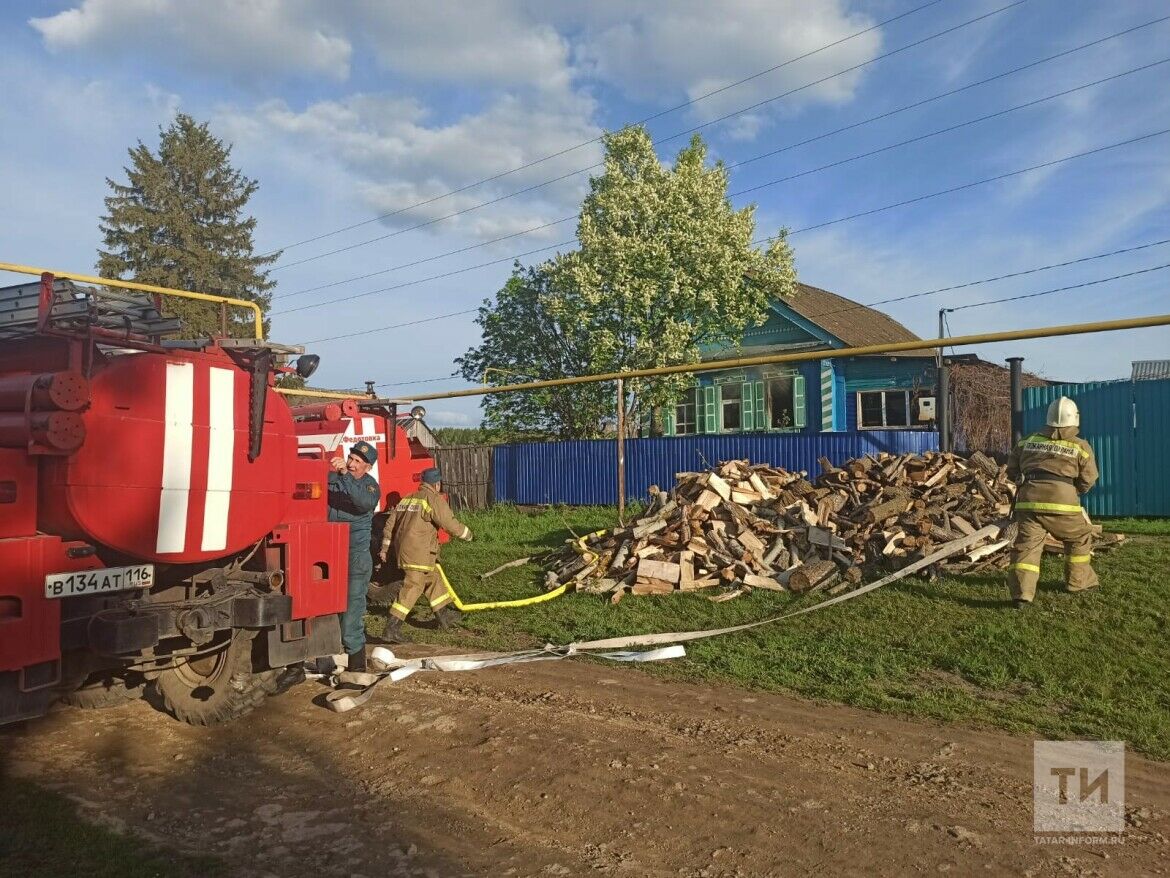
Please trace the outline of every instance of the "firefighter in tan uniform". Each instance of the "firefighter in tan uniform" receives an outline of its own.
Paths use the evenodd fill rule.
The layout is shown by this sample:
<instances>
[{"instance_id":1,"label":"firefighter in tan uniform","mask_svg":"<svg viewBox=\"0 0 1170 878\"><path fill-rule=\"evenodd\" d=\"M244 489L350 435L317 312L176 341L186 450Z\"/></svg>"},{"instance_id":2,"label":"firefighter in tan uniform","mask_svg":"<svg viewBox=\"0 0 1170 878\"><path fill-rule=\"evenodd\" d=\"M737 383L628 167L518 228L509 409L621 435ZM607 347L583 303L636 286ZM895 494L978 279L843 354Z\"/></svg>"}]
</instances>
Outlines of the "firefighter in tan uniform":
<instances>
[{"instance_id":1,"label":"firefighter in tan uniform","mask_svg":"<svg viewBox=\"0 0 1170 878\"><path fill-rule=\"evenodd\" d=\"M1049 534L1065 543L1065 583L1071 593L1096 587L1100 583L1091 565L1092 528L1080 504L1079 495L1086 493L1098 480L1098 471L1092 448L1078 433L1080 420L1078 408L1070 398L1060 397L1048 406L1045 428L1024 438L1012 451L1008 464L1008 477L1020 483L1014 508L1018 531L1011 553L1008 581L1012 599L1017 608L1027 608L1034 599L1045 539Z\"/></svg>"},{"instance_id":2,"label":"firefighter in tan uniform","mask_svg":"<svg viewBox=\"0 0 1170 878\"><path fill-rule=\"evenodd\" d=\"M448 605L452 598L435 569L439 554L438 530L442 529L466 541L472 540L472 531L455 517L441 491L441 472L432 466L421 474L422 483L419 490L400 501L386 522L380 555L384 563L392 549L398 565L404 572L404 581L398 597L389 610L387 627L382 639L390 643L402 642L405 638L402 625L419 597L425 594L441 626L445 628L460 617L459 611Z\"/></svg>"}]
</instances>

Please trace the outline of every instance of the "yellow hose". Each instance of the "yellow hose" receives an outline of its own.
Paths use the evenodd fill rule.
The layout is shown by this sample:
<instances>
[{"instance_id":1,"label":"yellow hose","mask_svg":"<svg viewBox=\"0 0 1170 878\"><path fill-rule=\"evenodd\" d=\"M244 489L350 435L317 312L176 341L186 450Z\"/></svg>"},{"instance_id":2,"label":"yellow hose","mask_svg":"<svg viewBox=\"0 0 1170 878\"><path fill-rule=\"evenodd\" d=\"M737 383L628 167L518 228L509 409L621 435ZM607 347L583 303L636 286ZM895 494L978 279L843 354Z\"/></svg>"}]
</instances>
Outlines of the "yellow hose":
<instances>
[{"instance_id":1,"label":"yellow hose","mask_svg":"<svg viewBox=\"0 0 1170 878\"><path fill-rule=\"evenodd\" d=\"M457 609L464 612L527 606L545 602L560 596L567 590L568 583L560 586L553 590L537 596L507 601L488 602L469 604L464 604L449 581L441 565L436 563L435 568L453 602ZM590 536L599 536L606 532L602 530L582 537L575 541L574 546L577 551L591 561L596 560L597 556L587 550L584 545L584 541Z\"/></svg>"},{"instance_id":2,"label":"yellow hose","mask_svg":"<svg viewBox=\"0 0 1170 878\"><path fill-rule=\"evenodd\" d=\"M484 610L525 606L544 602L558 597L566 591L567 585L562 585L551 591L534 597L505 601L465 604L454 590L440 564L434 566L454 604L459 611L470 612Z\"/></svg>"}]
</instances>

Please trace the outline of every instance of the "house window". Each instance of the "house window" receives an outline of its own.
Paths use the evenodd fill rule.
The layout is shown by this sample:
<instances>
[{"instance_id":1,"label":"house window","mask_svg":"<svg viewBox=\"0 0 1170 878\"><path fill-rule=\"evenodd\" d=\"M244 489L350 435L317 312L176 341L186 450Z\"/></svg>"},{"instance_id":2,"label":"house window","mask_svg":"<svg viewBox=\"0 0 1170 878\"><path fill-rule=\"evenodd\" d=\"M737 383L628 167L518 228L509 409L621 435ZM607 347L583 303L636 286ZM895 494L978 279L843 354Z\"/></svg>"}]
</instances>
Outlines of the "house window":
<instances>
[{"instance_id":1,"label":"house window","mask_svg":"<svg viewBox=\"0 0 1170 878\"><path fill-rule=\"evenodd\" d=\"M793 426L793 382L791 377L770 379L767 383L767 398L769 409L770 426L774 429L785 429Z\"/></svg>"},{"instance_id":2,"label":"house window","mask_svg":"<svg viewBox=\"0 0 1170 878\"><path fill-rule=\"evenodd\" d=\"M674 435L690 435L698 432L696 409L696 396L699 392L698 388L685 392L682 399L674 408Z\"/></svg>"},{"instance_id":3,"label":"house window","mask_svg":"<svg viewBox=\"0 0 1170 878\"><path fill-rule=\"evenodd\" d=\"M858 392L858 428L863 429L906 428L913 426L912 415L912 391L905 390Z\"/></svg>"},{"instance_id":4,"label":"house window","mask_svg":"<svg viewBox=\"0 0 1170 878\"><path fill-rule=\"evenodd\" d=\"M727 431L740 430L742 422L742 384L724 384L721 389L721 400L722 430Z\"/></svg>"}]
</instances>

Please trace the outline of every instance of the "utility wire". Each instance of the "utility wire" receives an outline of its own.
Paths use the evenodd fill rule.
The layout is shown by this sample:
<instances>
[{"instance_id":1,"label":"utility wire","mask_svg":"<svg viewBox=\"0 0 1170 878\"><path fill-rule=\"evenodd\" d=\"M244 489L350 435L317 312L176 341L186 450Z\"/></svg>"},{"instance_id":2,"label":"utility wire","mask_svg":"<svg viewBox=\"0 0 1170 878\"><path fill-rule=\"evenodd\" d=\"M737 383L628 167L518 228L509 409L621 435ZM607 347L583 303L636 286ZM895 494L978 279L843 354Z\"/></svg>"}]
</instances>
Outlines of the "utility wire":
<instances>
[{"instance_id":1,"label":"utility wire","mask_svg":"<svg viewBox=\"0 0 1170 878\"><path fill-rule=\"evenodd\" d=\"M369 219L277 248L262 255L270 255L320 240L404 213L527 169L601 141L599 136L530 161L499 173L474 181L463 186ZM944 1L931 0L925 3L842 38L731 83L625 125L644 124L727 91L876 30Z\"/></svg>"},{"instance_id":2,"label":"utility wire","mask_svg":"<svg viewBox=\"0 0 1170 878\"><path fill-rule=\"evenodd\" d=\"M460 373L453 373L448 375L431 378L381 383L373 385L378 388L405 386L440 382L460 377Z\"/></svg>"},{"instance_id":3,"label":"utility wire","mask_svg":"<svg viewBox=\"0 0 1170 878\"><path fill-rule=\"evenodd\" d=\"M913 204L1021 175L1032 171L1054 166L1074 160L1170 133L1170 128L1155 132L1013 171L1001 174L875 208L807 226L773 236L764 237L751 242L752 247L770 243L782 237L791 236ZM515 256L511 256L399 284L325 302L281 311L274 311L273 315L285 314L414 286L423 283L456 275L503 262L509 262L521 256L571 244L571 240Z\"/></svg>"},{"instance_id":4,"label":"utility wire","mask_svg":"<svg viewBox=\"0 0 1170 878\"><path fill-rule=\"evenodd\" d=\"M1014 2L931 35L877 56L869 60L805 84L710 121L653 141L657 145L695 132L826 82L906 51L1023 4L1029 0L1014 0ZM555 182L602 167L605 163L597 163L545 182L526 187L496 198L369 239L275 267L270 271L275 272L355 249L447 220L543 187Z\"/></svg>"},{"instance_id":5,"label":"utility wire","mask_svg":"<svg viewBox=\"0 0 1170 878\"><path fill-rule=\"evenodd\" d=\"M872 209L837 218L776 235L762 238L752 242L753 246L772 242L784 237L819 229L901 207L966 190L990 183L1014 177L1033 171L1055 166L1070 161L1132 144L1170 133L1170 129L1162 129L1150 133L1038 164L1025 168L1001 174Z\"/></svg>"},{"instance_id":6,"label":"utility wire","mask_svg":"<svg viewBox=\"0 0 1170 878\"><path fill-rule=\"evenodd\" d=\"M303 344L309 345L342 339L348 339L356 337L389 330L413 326L478 312L477 307L447 314L439 315L421 319L378 327L355 332L312 340Z\"/></svg>"},{"instance_id":7,"label":"utility wire","mask_svg":"<svg viewBox=\"0 0 1170 878\"><path fill-rule=\"evenodd\" d=\"M840 134L896 115L1067 56L1129 34L1137 30L1170 20L1169 15L1106 36L965 85L882 113L836 129L727 165L729 170ZM578 218L576 214L420 260L388 267L380 270L288 293L275 292L274 298L289 298L330 288L400 270L494 244L505 240L559 225ZM581 172L574 172L549 182L554 182ZM1126 73L1136 72L1146 68L1136 68Z\"/></svg>"},{"instance_id":8,"label":"utility wire","mask_svg":"<svg viewBox=\"0 0 1170 878\"><path fill-rule=\"evenodd\" d=\"M975 281L875 301L806 315L806 319L815 320L821 317L874 306L901 302L930 296L1028 275L1045 271L1084 263L1100 259L1170 244L1170 237L1161 240L1093 255L1058 263L1052 263L1024 270L999 275ZM949 307L948 311L957 310Z\"/></svg>"},{"instance_id":9,"label":"utility wire","mask_svg":"<svg viewBox=\"0 0 1170 878\"><path fill-rule=\"evenodd\" d=\"M1029 275L1049 270L1081 264L1101 259L1170 244L1170 238L1160 240L1056 263L1051 263L1027 269L963 283L910 294L863 303L857 303L841 308L827 310L804 316L810 320L860 309L870 308L879 305L901 302ZM1019 298L1028 298L1068 289L1077 289L1084 285L1076 285L1029 295ZM991 303L981 302L945 309L949 312ZM426 379L427 384L461 376L457 374ZM1132 276L1131 274L1121 274L1109 279L1117 279ZM422 383L418 382L396 382L394 386L399 384ZM1018 297L1010 297L999 301L1011 301ZM1150 269L1131 273L1140 274ZM1103 282L1095 280L1092 284Z\"/></svg>"},{"instance_id":10,"label":"utility wire","mask_svg":"<svg viewBox=\"0 0 1170 878\"><path fill-rule=\"evenodd\" d=\"M1017 301L1050 295L1055 293L1085 288L1112 281L1170 268L1170 263L1164 264L1096 280L1068 286L1060 287L1044 291L961 305L948 309L952 311L956 311L996 304Z\"/></svg>"},{"instance_id":11,"label":"utility wire","mask_svg":"<svg viewBox=\"0 0 1170 878\"><path fill-rule=\"evenodd\" d=\"M1023 300L1091 287L1139 275L1170 268L1170 263L1164 264L1126 273L1111 276L1078 284L1059 287L1033 293L969 304L955 307L947 310L955 311L987 305ZM701 370L702 364L695 364L697 371ZM436 381L449 380L446 378L430 379ZM945 323L948 334L950 333L949 323ZM826 349L826 353L832 354L832 349ZM374 332L379 330L369 330Z\"/></svg>"}]
</instances>

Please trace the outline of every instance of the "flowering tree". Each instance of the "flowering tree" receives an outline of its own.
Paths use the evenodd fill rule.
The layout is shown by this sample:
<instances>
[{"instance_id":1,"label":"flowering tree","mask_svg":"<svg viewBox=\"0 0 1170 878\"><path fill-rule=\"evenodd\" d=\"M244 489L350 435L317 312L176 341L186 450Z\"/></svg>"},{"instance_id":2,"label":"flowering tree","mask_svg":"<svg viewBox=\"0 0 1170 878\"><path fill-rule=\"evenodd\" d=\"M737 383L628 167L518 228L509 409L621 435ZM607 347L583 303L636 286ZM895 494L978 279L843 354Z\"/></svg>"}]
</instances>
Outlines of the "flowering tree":
<instances>
[{"instance_id":1,"label":"flowering tree","mask_svg":"<svg viewBox=\"0 0 1170 878\"><path fill-rule=\"evenodd\" d=\"M605 135L605 171L591 180L578 223L579 250L559 255L526 275L530 283L516 284L519 273L479 314L485 340L459 361L465 378L478 380L487 365L541 377L612 372L698 362L703 347L737 345L746 329L763 321L770 298L792 295L796 279L792 252L782 230L763 251L751 246L755 230L754 205L735 210L727 197L728 171L720 162L708 166L705 143L696 135L668 168L661 163L645 128L633 127ZM485 421L491 426L507 423L516 429L531 428L534 409L557 423L556 435L597 436L614 412L613 390L584 385L563 389L563 409L573 412L572 423L523 392L485 398ZM692 380L686 375L629 381L623 403L629 424L650 407L669 404ZM513 310L522 286L531 306L525 317ZM556 344L542 343L541 324L557 327ZM501 372L499 383L516 382ZM511 309L511 318L501 322L500 315Z\"/></svg>"}]
</instances>

